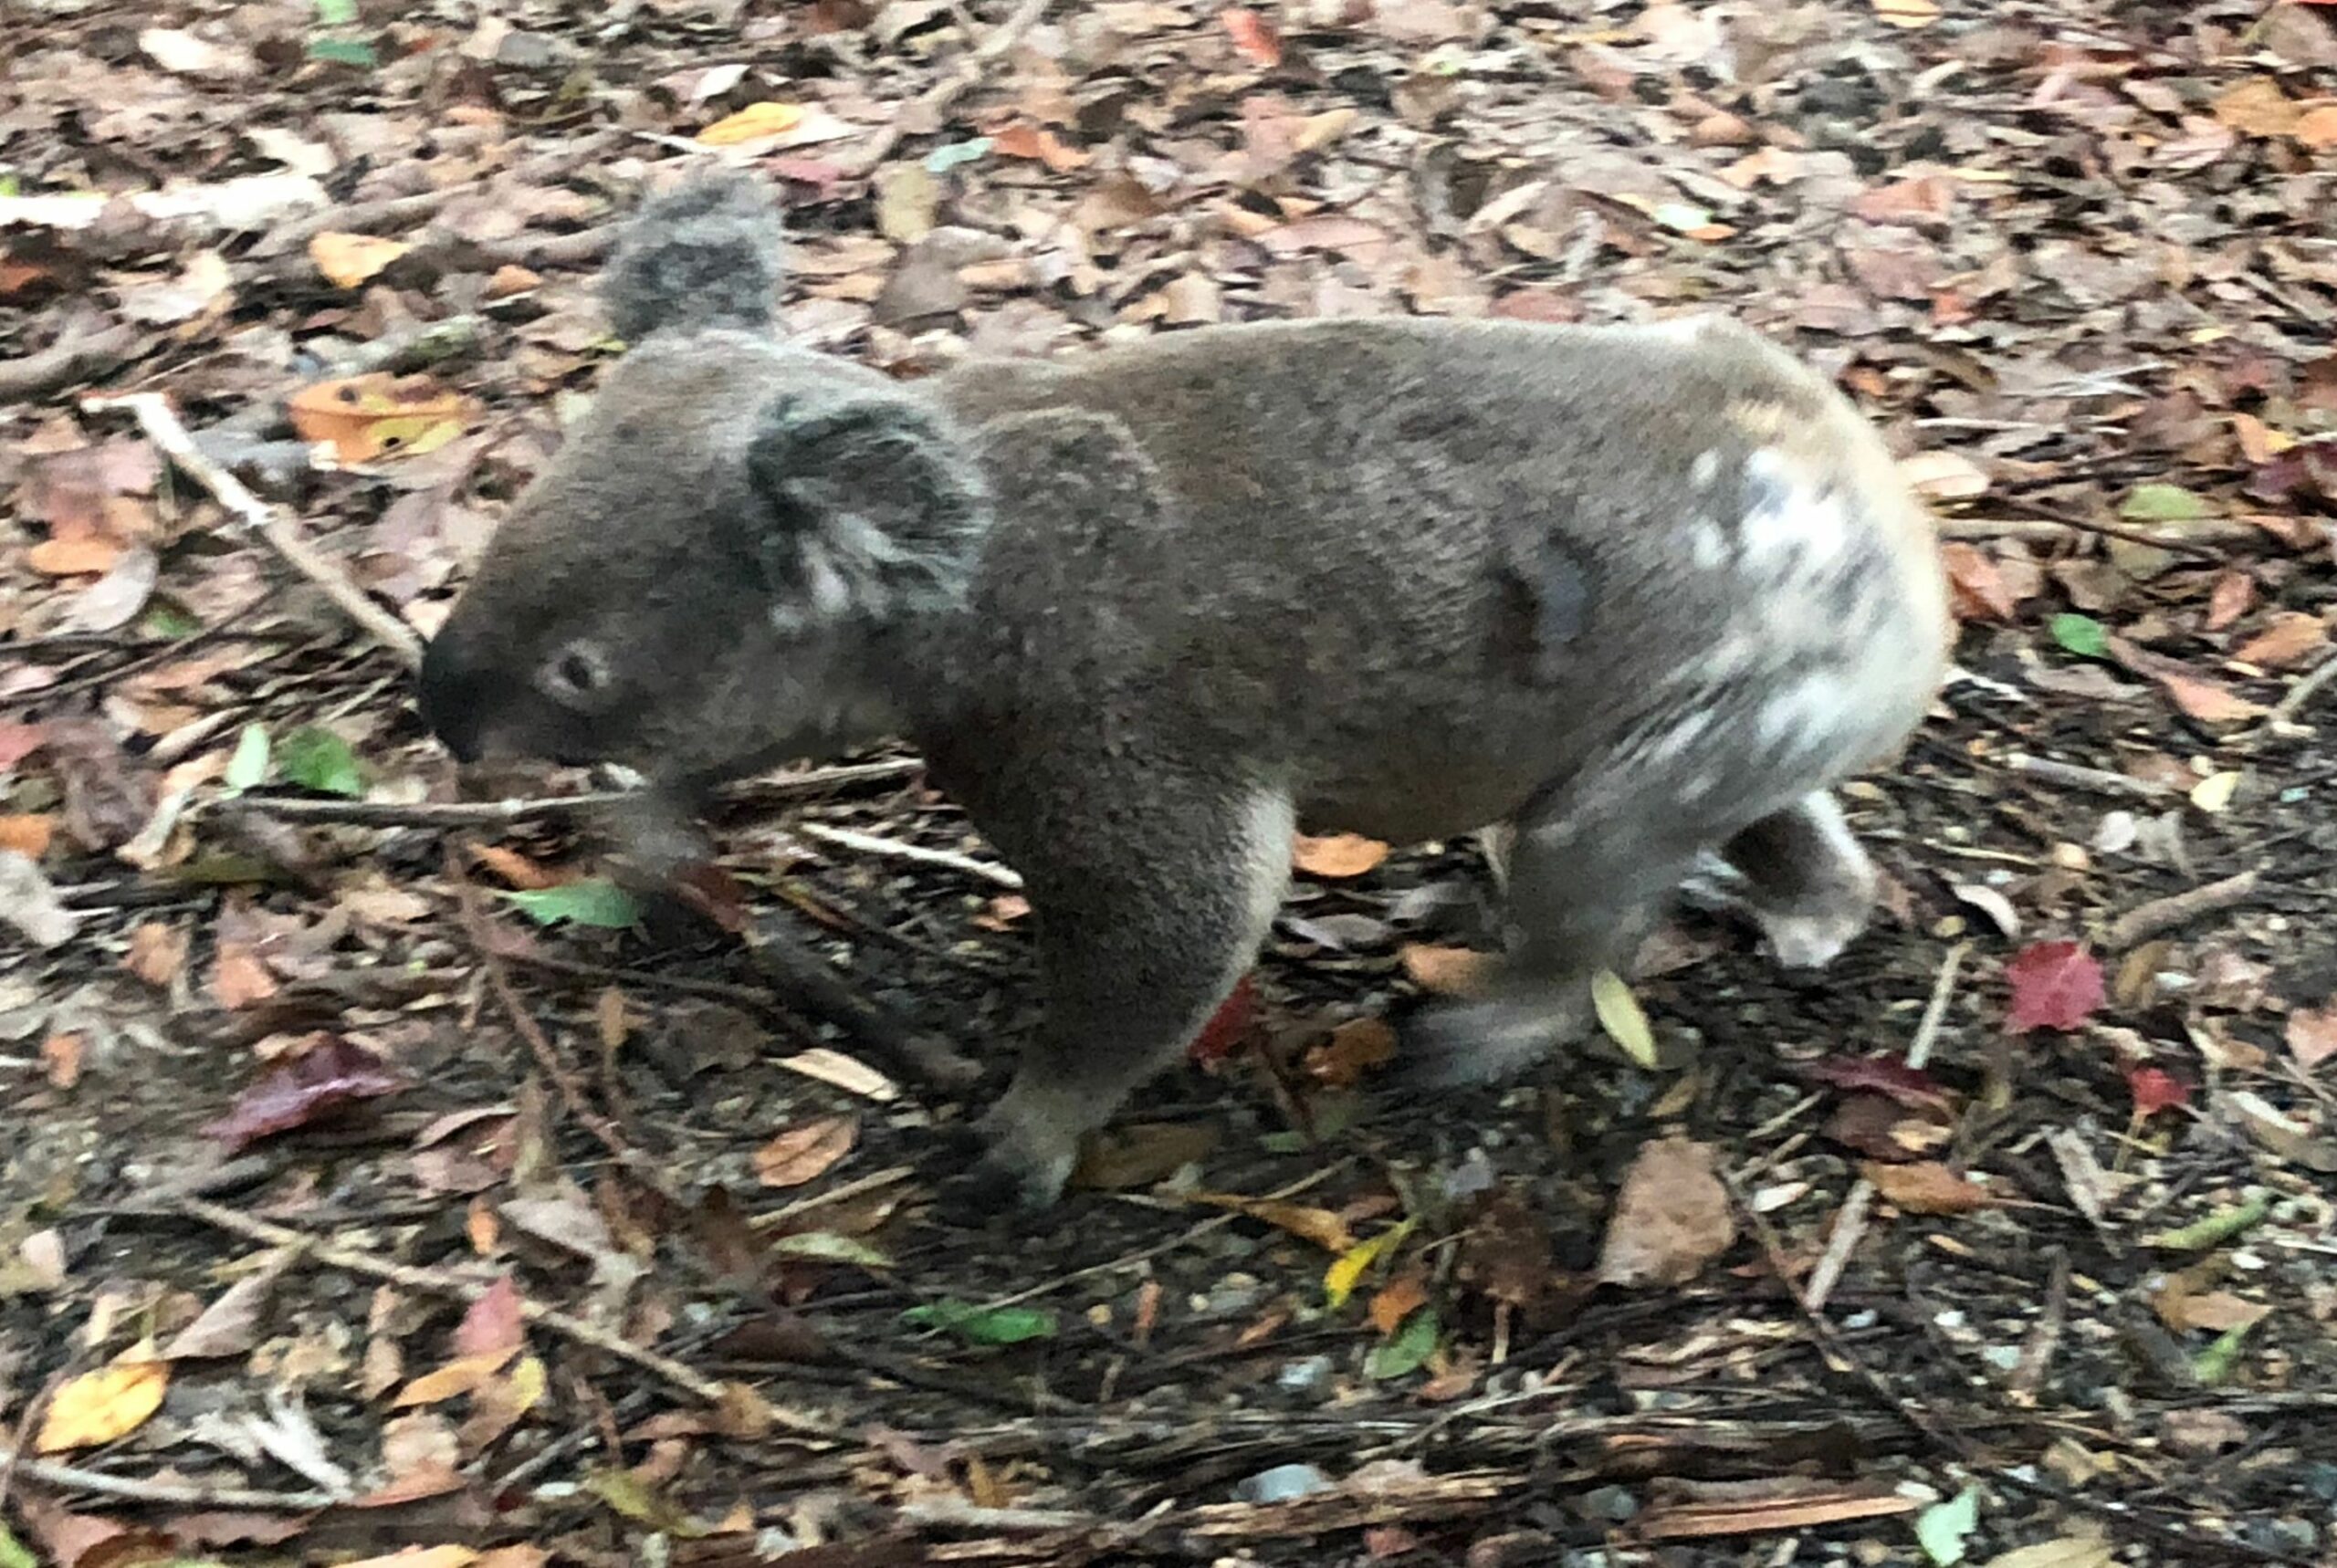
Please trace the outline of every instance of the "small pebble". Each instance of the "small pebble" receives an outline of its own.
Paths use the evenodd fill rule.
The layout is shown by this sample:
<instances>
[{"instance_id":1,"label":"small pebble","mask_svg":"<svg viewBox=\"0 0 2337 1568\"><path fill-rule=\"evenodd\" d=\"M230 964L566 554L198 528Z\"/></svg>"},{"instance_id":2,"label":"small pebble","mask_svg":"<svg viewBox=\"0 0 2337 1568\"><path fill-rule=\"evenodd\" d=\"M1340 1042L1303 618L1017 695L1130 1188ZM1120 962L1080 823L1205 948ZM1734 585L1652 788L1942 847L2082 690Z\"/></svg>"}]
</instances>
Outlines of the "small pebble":
<instances>
[{"instance_id":1,"label":"small pebble","mask_svg":"<svg viewBox=\"0 0 2337 1568\"><path fill-rule=\"evenodd\" d=\"M1300 1463L1278 1466L1248 1478L1236 1486L1236 1493L1241 1501L1261 1504L1289 1500L1330 1489L1333 1483L1324 1472L1313 1465Z\"/></svg>"}]
</instances>

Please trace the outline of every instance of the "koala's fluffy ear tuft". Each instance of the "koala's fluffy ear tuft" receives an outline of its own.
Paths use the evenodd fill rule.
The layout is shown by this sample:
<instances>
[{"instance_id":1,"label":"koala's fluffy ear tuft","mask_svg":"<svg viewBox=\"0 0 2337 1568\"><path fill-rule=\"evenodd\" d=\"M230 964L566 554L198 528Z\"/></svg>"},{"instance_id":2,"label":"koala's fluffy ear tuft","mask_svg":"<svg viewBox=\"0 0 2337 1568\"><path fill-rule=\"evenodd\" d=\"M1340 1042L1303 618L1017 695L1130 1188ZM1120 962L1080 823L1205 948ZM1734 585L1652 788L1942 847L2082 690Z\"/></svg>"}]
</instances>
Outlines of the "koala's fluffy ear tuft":
<instances>
[{"instance_id":1,"label":"koala's fluffy ear tuft","mask_svg":"<svg viewBox=\"0 0 2337 1568\"><path fill-rule=\"evenodd\" d=\"M953 608L963 602L990 512L989 488L975 457L938 411L910 394L859 390L846 394L781 396L766 412L749 449L748 467L760 511L755 552L779 623L801 628L849 618L880 621L900 614Z\"/></svg>"},{"instance_id":2,"label":"koala's fluffy ear tuft","mask_svg":"<svg viewBox=\"0 0 2337 1568\"><path fill-rule=\"evenodd\" d=\"M784 226L776 203L765 183L742 173L726 172L699 176L645 204L631 221L610 259L601 285L604 302L618 334L634 342L656 331L716 328L769 329L775 319L775 295L783 277Z\"/></svg>"}]
</instances>

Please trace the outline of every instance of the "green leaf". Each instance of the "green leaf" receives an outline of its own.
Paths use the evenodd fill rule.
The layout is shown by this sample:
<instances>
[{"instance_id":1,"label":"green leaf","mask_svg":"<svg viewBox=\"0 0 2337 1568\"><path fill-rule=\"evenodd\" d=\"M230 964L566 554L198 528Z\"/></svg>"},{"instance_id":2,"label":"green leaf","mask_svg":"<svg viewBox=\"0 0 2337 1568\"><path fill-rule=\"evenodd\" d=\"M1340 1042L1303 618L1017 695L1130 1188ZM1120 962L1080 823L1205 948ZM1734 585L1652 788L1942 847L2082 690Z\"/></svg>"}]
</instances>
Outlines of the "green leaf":
<instances>
[{"instance_id":1,"label":"green leaf","mask_svg":"<svg viewBox=\"0 0 2337 1568\"><path fill-rule=\"evenodd\" d=\"M993 144L990 137L979 137L970 140L944 145L928 153L923 162L926 170L932 174L941 174L959 166L980 161L989 153Z\"/></svg>"},{"instance_id":2,"label":"green leaf","mask_svg":"<svg viewBox=\"0 0 2337 1568\"><path fill-rule=\"evenodd\" d=\"M305 52L312 59L371 69L379 65L378 57L372 44L363 39L311 38Z\"/></svg>"},{"instance_id":3,"label":"green leaf","mask_svg":"<svg viewBox=\"0 0 2337 1568\"><path fill-rule=\"evenodd\" d=\"M2245 1341L2255 1324L2248 1322L2239 1324L2224 1333L2192 1361L2194 1372L2202 1385L2209 1386L2218 1385L2228 1380L2237 1364Z\"/></svg>"},{"instance_id":4,"label":"green leaf","mask_svg":"<svg viewBox=\"0 0 2337 1568\"><path fill-rule=\"evenodd\" d=\"M886 1254L857 1239L829 1231L812 1231L783 1235L773 1239L770 1249L780 1257L854 1264L872 1270L893 1268L893 1261Z\"/></svg>"},{"instance_id":5,"label":"green leaf","mask_svg":"<svg viewBox=\"0 0 2337 1568\"><path fill-rule=\"evenodd\" d=\"M225 770L223 783L230 792L241 793L260 784L267 778L270 758L270 742L265 727L257 723L246 724L239 734L236 746Z\"/></svg>"},{"instance_id":6,"label":"green leaf","mask_svg":"<svg viewBox=\"0 0 2337 1568\"><path fill-rule=\"evenodd\" d=\"M349 25L358 21L359 12L357 0L316 0L315 6L317 20L320 25L329 26Z\"/></svg>"},{"instance_id":7,"label":"green leaf","mask_svg":"<svg viewBox=\"0 0 2337 1568\"><path fill-rule=\"evenodd\" d=\"M1915 1533L1925 1553L1940 1568L1952 1568L1965 1558L1967 1538L1977 1529L1979 1494L1975 1489L1967 1489L1955 1498L1923 1510L1916 1518Z\"/></svg>"},{"instance_id":8,"label":"green leaf","mask_svg":"<svg viewBox=\"0 0 2337 1568\"><path fill-rule=\"evenodd\" d=\"M945 1330L975 1343L1002 1345L1054 1336L1058 1326L1056 1314L1044 1309L1013 1306L987 1309L951 1297L913 1308L903 1313L903 1321L914 1326Z\"/></svg>"},{"instance_id":9,"label":"green leaf","mask_svg":"<svg viewBox=\"0 0 2337 1568\"><path fill-rule=\"evenodd\" d=\"M564 921L582 925L621 930L634 925L639 917L639 908L630 894L605 878L588 878L540 890L502 891L500 894L538 923L548 925Z\"/></svg>"},{"instance_id":10,"label":"green leaf","mask_svg":"<svg viewBox=\"0 0 2337 1568\"><path fill-rule=\"evenodd\" d=\"M630 1471L606 1468L589 1472L581 1482L581 1488L623 1517L683 1540L705 1536L707 1529L688 1517L677 1505Z\"/></svg>"},{"instance_id":11,"label":"green leaf","mask_svg":"<svg viewBox=\"0 0 2337 1568\"><path fill-rule=\"evenodd\" d=\"M2258 1194L2242 1205L2220 1210L2189 1225L2153 1234L2144 1239L2144 1245L2154 1248L2186 1251L2205 1250L2231 1239L2263 1220L2269 1214L2269 1198Z\"/></svg>"},{"instance_id":12,"label":"green leaf","mask_svg":"<svg viewBox=\"0 0 2337 1568\"><path fill-rule=\"evenodd\" d=\"M21 1542L4 1524L0 1524L0 1568L39 1568L38 1559L31 1550Z\"/></svg>"},{"instance_id":13,"label":"green leaf","mask_svg":"<svg viewBox=\"0 0 2337 1568\"><path fill-rule=\"evenodd\" d=\"M284 779L309 789L351 798L362 798L365 789L364 773L348 743L331 731L313 726L299 728L284 737L277 747L278 770Z\"/></svg>"},{"instance_id":14,"label":"green leaf","mask_svg":"<svg viewBox=\"0 0 2337 1568\"><path fill-rule=\"evenodd\" d=\"M2136 486L2120 507L2120 517L2130 521L2171 522L2194 521L2214 515L2208 500L2182 486L2160 482Z\"/></svg>"},{"instance_id":15,"label":"green leaf","mask_svg":"<svg viewBox=\"0 0 2337 1568\"><path fill-rule=\"evenodd\" d=\"M1393 1335L1372 1350L1364 1364L1367 1375L1375 1379L1390 1379L1405 1375L1421 1367L1437 1348L1441 1325L1433 1305L1423 1305L1408 1317Z\"/></svg>"},{"instance_id":16,"label":"green leaf","mask_svg":"<svg viewBox=\"0 0 2337 1568\"><path fill-rule=\"evenodd\" d=\"M173 640L192 635L204 629L201 622L175 605L165 602L152 602L141 614L138 622L141 632L149 637Z\"/></svg>"},{"instance_id":17,"label":"green leaf","mask_svg":"<svg viewBox=\"0 0 2337 1568\"><path fill-rule=\"evenodd\" d=\"M2067 651L2079 656L2097 659L2106 657L2109 652L2108 632L2101 623L2090 616L2073 612L2063 612L2054 616L2049 624L2050 632L2058 643Z\"/></svg>"}]
</instances>

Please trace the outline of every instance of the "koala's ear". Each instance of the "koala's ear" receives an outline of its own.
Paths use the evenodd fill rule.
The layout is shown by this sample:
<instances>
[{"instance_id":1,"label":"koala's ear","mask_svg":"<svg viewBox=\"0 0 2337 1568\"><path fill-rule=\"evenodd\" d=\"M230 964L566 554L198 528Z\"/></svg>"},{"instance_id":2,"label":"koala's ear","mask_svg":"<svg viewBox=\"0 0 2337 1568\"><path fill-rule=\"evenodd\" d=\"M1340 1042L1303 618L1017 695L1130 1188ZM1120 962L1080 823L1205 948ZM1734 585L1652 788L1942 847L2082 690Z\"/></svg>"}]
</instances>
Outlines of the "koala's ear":
<instances>
[{"instance_id":1,"label":"koala's ear","mask_svg":"<svg viewBox=\"0 0 2337 1568\"><path fill-rule=\"evenodd\" d=\"M805 626L848 618L877 620L962 604L990 511L988 486L974 455L935 408L907 393L866 390L830 397L783 395L768 408L749 449L748 467L758 510L755 555L778 622Z\"/></svg>"},{"instance_id":2,"label":"koala's ear","mask_svg":"<svg viewBox=\"0 0 2337 1568\"><path fill-rule=\"evenodd\" d=\"M645 204L627 225L603 273L600 289L613 324L623 338L636 342L654 332L728 327L762 330L775 320L775 295L783 277L784 229L777 204L765 183L741 173L725 172L699 176Z\"/></svg>"}]
</instances>

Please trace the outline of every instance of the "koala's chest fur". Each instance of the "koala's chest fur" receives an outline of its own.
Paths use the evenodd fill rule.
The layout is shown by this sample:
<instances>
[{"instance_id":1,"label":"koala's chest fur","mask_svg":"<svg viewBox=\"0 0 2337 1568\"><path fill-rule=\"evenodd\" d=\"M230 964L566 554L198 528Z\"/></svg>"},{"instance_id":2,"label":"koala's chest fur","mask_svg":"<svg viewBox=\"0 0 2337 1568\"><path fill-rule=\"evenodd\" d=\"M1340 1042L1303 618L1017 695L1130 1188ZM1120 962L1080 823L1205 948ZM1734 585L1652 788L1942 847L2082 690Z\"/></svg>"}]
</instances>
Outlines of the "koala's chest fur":
<instances>
[{"instance_id":1,"label":"koala's chest fur","mask_svg":"<svg viewBox=\"0 0 2337 1568\"><path fill-rule=\"evenodd\" d=\"M1234 774L1287 796L1307 826L1348 828L1401 842L1449 835L1507 817L1554 782L1718 794L1859 767L1904 735L1935 683L1945 622L1934 549L1871 434L1830 391L1750 337L1514 332L1388 324L1210 332L1062 366L990 366L945 378L938 395L969 421L1069 406L1117 416L1145 451L1159 505L1017 506L1041 476L997 473L999 509L947 697L926 705L919 739L979 797L1022 751L1091 733L1099 747Z\"/></svg>"}]
</instances>

